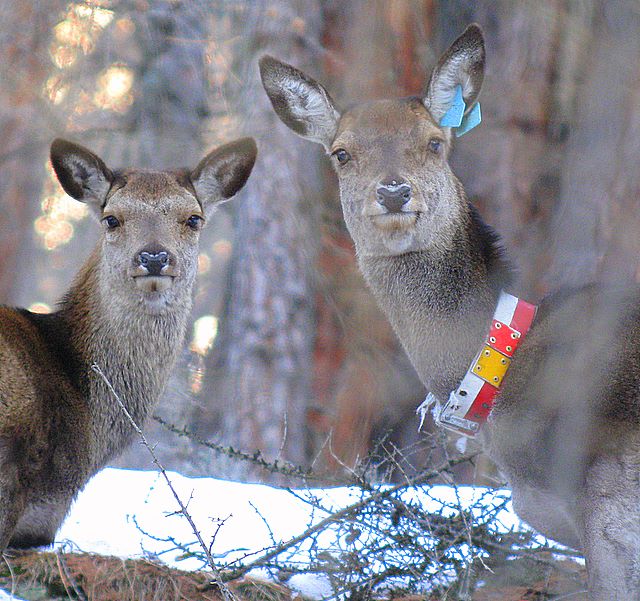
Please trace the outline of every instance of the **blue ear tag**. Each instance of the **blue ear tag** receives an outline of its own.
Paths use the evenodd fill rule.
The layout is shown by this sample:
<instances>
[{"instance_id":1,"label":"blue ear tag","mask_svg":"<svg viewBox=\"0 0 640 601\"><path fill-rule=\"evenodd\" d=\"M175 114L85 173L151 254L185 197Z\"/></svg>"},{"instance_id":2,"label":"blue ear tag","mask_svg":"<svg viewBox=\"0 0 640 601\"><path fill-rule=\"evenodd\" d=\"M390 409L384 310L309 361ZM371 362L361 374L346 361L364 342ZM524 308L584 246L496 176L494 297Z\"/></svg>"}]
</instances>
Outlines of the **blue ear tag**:
<instances>
[{"instance_id":1,"label":"blue ear tag","mask_svg":"<svg viewBox=\"0 0 640 601\"><path fill-rule=\"evenodd\" d=\"M444 127L451 127L455 129L456 137L460 137L481 123L481 112L480 103L476 103L466 116L464 114L466 107L463 97L461 85L457 85L453 101L451 106L443 116L439 124Z\"/></svg>"},{"instance_id":2,"label":"blue ear tag","mask_svg":"<svg viewBox=\"0 0 640 601\"><path fill-rule=\"evenodd\" d=\"M440 121L440 125L446 127L459 127L461 124L466 106L462 94L462 85L457 85L453 102L451 106L443 116Z\"/></svg>"},{"instance_id":3,"label":"blue ear tag","mask_svg":"<svg viewBox=\"0 0 640 601\"><path fill-rule=\"evenodd\" d=\"M460 126L456 130L456 137L460 137L481 123L481 113L480 104L478 101L473 107L469 113L463 118Z\"/></svg>"}]
</instances>

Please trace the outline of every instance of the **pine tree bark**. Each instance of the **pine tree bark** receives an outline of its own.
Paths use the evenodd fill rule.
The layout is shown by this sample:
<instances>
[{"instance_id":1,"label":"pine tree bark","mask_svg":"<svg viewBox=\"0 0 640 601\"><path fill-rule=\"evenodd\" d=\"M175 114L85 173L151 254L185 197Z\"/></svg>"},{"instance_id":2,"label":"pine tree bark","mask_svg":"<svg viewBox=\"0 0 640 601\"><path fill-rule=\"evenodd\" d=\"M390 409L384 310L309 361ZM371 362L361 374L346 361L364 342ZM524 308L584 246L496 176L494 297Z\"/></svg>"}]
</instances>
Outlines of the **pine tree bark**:
<instances>
[{"instance_id":1,"label":"pine tree bark","mask_svg":"<svg viewBox=\"0 0 640 601\"><path fill-rule=\"evenodd\" d=\"M356 265L354 249L342 217L335 178L327 168L319 270L322 284L318 300L318 333L315 356L314 401L309 421L312 448L317 455L316 468L331 473L352 470L373 451L381 440L387 440L387 448L404 448L415 443L418 437L414 410L424 397L424 390L402 349L386 318L377 306ZM432 27L433 7L430 1L358 1L348 3L331 1L324 3L325 25L323 39L327 51L324 58L327 75L323 81L340 107L377 98L401 96L417 92L424 78L426 37ZM426 461L425 455L414 451L405 468Z\"/></svg>"},{"instance_id":2,"label":"pine tree bark","mask_svg":"<svg viewBox=\"0 0 640 601\"><path fill-rule=\"evenodd\" d=\"M306 412L310 397L314 336L314 272L317 253L317 237L315 191L320 187L315 170L319 150L299 139L279 122L260 83L256 59L266 52L306 70L313 61L319 38L320 14L315 3L284 0L277 2L261 0L246 5L240 14L241 38L247 45L244 53L239 51L236 72L241 74L243 85L235 96L241 107L237 114L247 134L256 137L259 151L257 163L242 195L233 202L235 232L228 279L228 288L217 345L209 362L210 381L203 396L205 402L212 398L218 410L219 422L214 424L201 409L192 417L193 427L209 436L220 427L223 442L250 453L258 451L269 460L279 459L301 464L306 462ZM266 476L247 464L229 463L215 466L216 472L239 478L261 478Z\"/></svg>"},{"instance_id":3,"label":"pine tree bark","mask_svg":"<svg viewBox=\"0 0 640 601\"><path fill-rule=\"evenodd\" d=\"M204 48L211 19L203 19L202 7L194 3L157 0L149 11L142 4L114 3L112 18L104 28L95 28L87 39L84 52L73 46L82 40L77 30L75 39L64 39L70 50L76 51L74 63L64 68L57 68L49 51L57 45L56 25L64 20L73 23L77 4L24 2L4 9L0 31L0 131L7 146L0 183L0 300L27 307L35 300L53 305L61 296L95 243L98 225L89 217L73 222L73 235L67 244L46 251L33 232L33 222L40 212L48 149L54 136L68 137L90 147L112 167L176 168L196 165L208 149L202 143L212 93L208 86ZM93 101L102 73L115 65L132 70L132 103L123 110L102 110ZM146 427L164 464L188 473L194 473L189 446L150 420ZM185 371L180 364L157 411L171 423L184 423L184 414L190 414L193 400L187 389ZM129 467L149 467L148 451L134 444L114 464ZM67 92L60 104L51 102L43 93L48 77L58 78ZM86 33L87 17L76 27ZM200 300L206 305L205 295L201 287ZM205 242L211 228L202 232Z\"/></svg>"}]
</instances>

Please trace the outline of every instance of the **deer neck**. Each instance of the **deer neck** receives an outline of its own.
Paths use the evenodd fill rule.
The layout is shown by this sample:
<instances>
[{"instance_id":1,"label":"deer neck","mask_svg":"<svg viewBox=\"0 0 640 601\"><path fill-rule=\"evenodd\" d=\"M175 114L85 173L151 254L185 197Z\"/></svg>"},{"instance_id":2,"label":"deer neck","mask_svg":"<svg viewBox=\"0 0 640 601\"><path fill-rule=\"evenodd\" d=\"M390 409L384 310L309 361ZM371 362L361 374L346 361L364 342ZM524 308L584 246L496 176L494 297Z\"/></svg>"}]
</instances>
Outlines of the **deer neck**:
<instances>
[{"instance_id":1,"label":"deer neck","mask_svg":"<svg viewBox=\"0 0 640 601\"><path fill-rule=\"evenodd\" d=\"M126 444L133 433L130 423L103 379L90 368L96 364L104 374L136 423L140 426L159 400L181 350L191 307L191 286L168 311L158 314L149 314L140 303L133 303L124 299L111 289L101 289L99 278L99 253L95 252L80 271L64 300L58 314L68 332L71 352L77 365L76 386L88 400L92 423L92 440L97 441L93 453L95 466L102 465Z\"/></svg>"},{"instance_id":2,"label":"deer neck","mask_svg":"<svg viewBox=\"0 0 640 601\"><path fill-rule=\"evenodd\" d=\"M460 222L448 245L392 256L359 256L358 260L364 276L378 302L388 318L425 386L439 398L445 399L459 383L481 345L488 330L500 290L511 282L511 270L503 254L498 237L481 219L473 208L469 206L469 211Z\"/></svg>"}]
</instances>

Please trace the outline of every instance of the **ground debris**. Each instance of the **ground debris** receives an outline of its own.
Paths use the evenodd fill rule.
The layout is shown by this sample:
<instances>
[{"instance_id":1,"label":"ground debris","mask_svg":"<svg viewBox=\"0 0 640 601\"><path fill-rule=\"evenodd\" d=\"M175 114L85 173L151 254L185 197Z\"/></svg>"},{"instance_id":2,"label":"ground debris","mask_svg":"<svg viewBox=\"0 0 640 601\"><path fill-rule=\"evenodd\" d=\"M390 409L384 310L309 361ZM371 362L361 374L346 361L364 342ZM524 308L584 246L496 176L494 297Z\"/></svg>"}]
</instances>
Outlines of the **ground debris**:
<instances>
[{"instance_id":1,"label":"ground debris","mask_svg":"<svg viewBox=\"0 0 640 601\"><path fill-rule=\"evenodd\" d=\"M8 559L10 567L5 563L0 572L0 587L27 601L66 601L73 599L92 601L220 601L222 597L217 590L210 588L211 574L203 572L185 572L145 559L124 559L93 554L37 552L12 553ZM228 584L237 601L290 601L301 597L282 586L257 579L246 577Z\"/></svg>"},{"instance_id":2,"label":"ground debris","mask_svg":"<svg viewBox=\"0 0 640 601\"><path fill-rule=\"evenodd\" d=\"M0 587L27 601L66 601L73 599L92 601L221 601L222 597L216 589L210 587L211 573L181 571L147 559L124 559L93 554L39 552L33 551L12 554L8 559L11 571L6 563L0 571ZM525 557L515 558L489 566L480 562L476 565L475 588L470 598L474 601L552 601L569 595L570 601L587 601L584 567L573 561L555 558L549 553L533 559ZM244 577L227 584L238 601L304 601L302 596L282 585L250 577ZM392 601L440 601L460 599L457 586L425 596L421 595L394 596ZM389 598L381 592L375 599L384 600Z\"/></svg>"},{"instance_id":3,"label":"ground debris","mask_svg":"<svg viewBox=\"0 0 640 601\"><path fill-rule=\"evenodd\" d=\"M498 566L492 566L492 571L485 569L479 571L477 581L478 585L473 595L473 601L550 601L561 598L573 601L587 601L586 571L585 567L574 561L554 558L551 554L542 554L534 559L524 557L507 561Z\"/></svg>"}]
</instances>

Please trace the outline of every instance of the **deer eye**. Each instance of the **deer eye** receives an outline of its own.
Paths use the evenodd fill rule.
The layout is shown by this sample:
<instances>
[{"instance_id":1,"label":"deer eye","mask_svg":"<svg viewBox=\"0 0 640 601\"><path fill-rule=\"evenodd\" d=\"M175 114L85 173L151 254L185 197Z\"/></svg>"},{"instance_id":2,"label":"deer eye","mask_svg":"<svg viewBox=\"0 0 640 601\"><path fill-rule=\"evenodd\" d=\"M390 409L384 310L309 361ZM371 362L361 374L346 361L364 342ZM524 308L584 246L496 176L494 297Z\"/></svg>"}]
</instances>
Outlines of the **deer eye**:
<instances>
[{"instance_id":1,"label":"deer eye","mask_svg":"<svg viewBox=\"0 0 640 601\"><path fill-rule=\"evenodd\" d=\"M113 215L109 215L105 217L102 220L106 225L109 230L113 230L120 226L121 224L119 220L114 216Z\"/></svg>"},{"instance_id":2,"label":"deer eye","mask_svg":"<svg viewBox=\"0 0 640 601\"><path fill-rule=\"evenodd\" d=\"M198 215L191 215L185 222L188 227L196 231L199 230L203 222L204 221L202 217Z\"/></svg>"},{"instance_id":3,"label":"deer eye","mask_svg":"<svg viewBox=\"0 0 640 601\"><path fill-rule=\"evenodd\" d=\"M441 140L437 138L432 138L429 142L428 146L430 151L436 154L439 154L442 148L442 140Z\"/></svg>"},{"instance_id":4,"label":"deer eye","mask_svg":"<svg viewBox=\"0 0 640 601\"><path fill-rule=\"evenodd\" d=\"M344 165L351 160L351 156L346 150L342 149L338 149L331 154L334 156L340 165Z\"/></svg>"}]
</instances>

